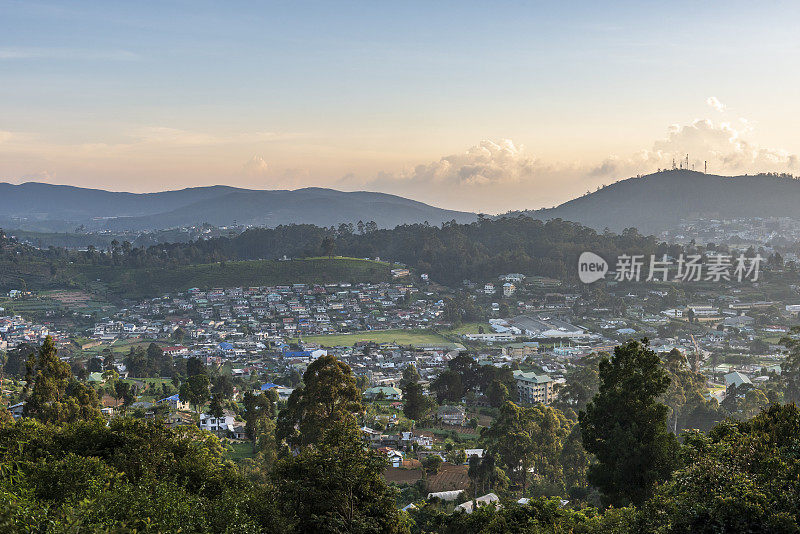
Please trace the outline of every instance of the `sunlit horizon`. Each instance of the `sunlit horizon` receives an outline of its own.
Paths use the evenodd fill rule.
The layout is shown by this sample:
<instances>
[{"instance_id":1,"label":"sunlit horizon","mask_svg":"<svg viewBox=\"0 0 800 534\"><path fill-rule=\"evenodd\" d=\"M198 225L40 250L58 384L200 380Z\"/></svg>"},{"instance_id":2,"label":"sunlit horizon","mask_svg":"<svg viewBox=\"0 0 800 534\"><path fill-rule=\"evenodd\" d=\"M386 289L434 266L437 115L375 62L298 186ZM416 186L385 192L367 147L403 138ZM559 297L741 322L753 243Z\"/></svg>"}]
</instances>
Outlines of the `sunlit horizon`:
<instances>
[{"instance_id":1,"label":"sunlit horizon","mask_svg":"<svg viewBox=\"0 0 800 534\"><path fill-rule=\"evenodd\" d=\"M723 175L764 172L800 173L800 146L792 127L800 121L800 104L795 97L796 75L785 67L800 60L796 36L784 23L800 14L798 5L786 5L768 12L743 1L716 6L679 3L658 9L633 3L608 6L584 3L569 6L498 4L490 10L478 3L381 5L309 3L253 7L248 4L166 3L144 9L125 5L0 2L0 181L14 183L34 181L120 191L147 192L213 185L266 189L327 188L386 192L451 209L491 213L550 207L610 183L671 166L672 160L690 156L690 166ZM785 72L787 79L775 80L773 72Z\"/></svg>"}]
</instances>

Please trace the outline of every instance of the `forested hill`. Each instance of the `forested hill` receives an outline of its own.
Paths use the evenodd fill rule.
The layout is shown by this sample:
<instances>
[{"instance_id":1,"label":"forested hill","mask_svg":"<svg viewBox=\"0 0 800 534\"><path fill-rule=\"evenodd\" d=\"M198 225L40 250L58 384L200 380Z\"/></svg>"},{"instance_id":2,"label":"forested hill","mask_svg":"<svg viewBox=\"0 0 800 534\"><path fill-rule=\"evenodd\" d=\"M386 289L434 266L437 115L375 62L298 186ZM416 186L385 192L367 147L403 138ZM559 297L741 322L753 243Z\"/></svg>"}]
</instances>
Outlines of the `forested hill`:
<instances>
[{"instance_id":1,"label":"forested hill","mask_svg":"<svg viewBox=\"0 0 800 534\"><path fill-rule=\"evenodd\" d=\"M558 220L543 222L522 216L512 218L485 219L469 224L447 223L441 226L420 224L399 226L390 230L380 230L368 225L361 233L357 228L343 223L336 229L307 225L288 225L270 229L251 229L235 237L226 237L183 243L162 244L146 248L135 248L128 243L114 244L110 251L91 250L80 252L58 249L38 250L6 239L5 251L0 256L0 275L17 283L20 276L30 282L33 276L20 274L19 270L30 265L50 266L50 272L73 271L92 272L92 266L128 269L158 270L164 268L237 260L293 258L339 255L360 258L379 258L405 264L443 284L456 286L466 279L478 281L511 272L565 279L577 276L575 265L581 252L590 250L612 259L621 252L642 254L661 253L677 254L681 249L657 243L653 237L646 237L631 229L620 234L600 233L576 223Z\"/></svg>"},{"instance_id":2,"label":"forested hill","mask_svg":"<svg viewBox=\"0 0 800 534\"><path fill-rule=\"evenodd\" d=\"M686 170L667 170L658 173L620 181L551 209L528 211L527 215L545 220L557 218L579 222L600 230L606 228L617 231L633 226L643 233L658 233L667 227L672 227L682 220L694 217L712 218L717 217L789 217L800 218L800 180L785 175L721 176Z\"/></svg>"},{"instance_id":3,"label":"forested hill","mask_svg":"<svg viewBox=\"0 0 800 534\"><path fill-rule=\"evenodd\" d=\"M217 226L240 225L275 226L286 224L304 223L328 226L342 222L374 221L381 228L391 228L399 224L420 223L440 224L445 221L470 222L476 220L475 214L442 209L398 196L371 192L345 192L321 188L307 188L295 190L251 190L222 186L202 187L143 194L125 193L39 183L12 184L0 183L0 227L39 231L71 231L80 224L90 229L133 230L154 230L186 226L196 226L206 223Z\"/></svg>"},{"instance_id":4,"label":"forested hill","mask_svg":"<svg viewBox=\"0 0 800 534\"><path fill-rule=\"evenodd\" d=\"M170 254L219 258L252 259L282 257L300 257L331 253L349 256L387 259L403 263L429 275L435 280L451 286L459 285L464 279L480 280L510 272L520 272L564 279L573 276L578 256L585 250L594 250L611 257L623 251L649 253L657 247L656 239L642 236L632 229L622 234L601 234L580 224L558 220L544 222L526 217L516 217L491 220L483 218L478 222L470 224L446 224L440 227L425 225L403 225L391 230L378 230L361 234L340 226L336 232L308 225L280 227L275 229L251 229L232 239L223 238L186 244L167 245Z\"/></svg>"}]
</instances>

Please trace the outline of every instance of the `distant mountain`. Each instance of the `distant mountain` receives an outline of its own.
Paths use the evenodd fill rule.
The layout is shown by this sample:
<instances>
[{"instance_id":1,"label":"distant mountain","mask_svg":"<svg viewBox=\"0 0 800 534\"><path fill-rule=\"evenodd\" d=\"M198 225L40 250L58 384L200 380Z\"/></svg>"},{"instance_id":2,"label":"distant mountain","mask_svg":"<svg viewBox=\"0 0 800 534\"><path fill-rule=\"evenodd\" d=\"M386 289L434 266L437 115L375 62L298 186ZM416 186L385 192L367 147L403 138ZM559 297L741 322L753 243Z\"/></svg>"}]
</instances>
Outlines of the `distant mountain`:
<instances>
[{"instance_id":1,"label":"distant mountain","mask_svg":"<svg viewBox=\"0 0 800 534\"><path fill-rule=\"evenodd\" d=\"M546 220L559 218L580 223L602 231L606 227L617 232L629 227L636 227L641 233L656 234L689 218L706 218L725 217L750 218L774 216L800 218L800 180L785 176L768 175L720 176L685 170L669 170L640 177L620 181L551 209L533 210L524 213L538 219Z\"/></svg>"},{"instance_id":2,"label":"distant mountain","mask_svg":"<svg viewBox=\"0 0 800 534\"><path fill-rule=\"evenodd\" d=\"M223 186L202 187L154 193L136 194L39 183L12 184L0 183L0 226L37 231L69 231L82 224L88 229L133 230L153 230L209 223L218 227L235 224L266 226L295 223L306 223L324 226L337 225L342 222L375 221L379 227L390 228L400 224L428 222L437 225L445 221L470 222L476 219L476 214L442 209L394 195L370 192L345 192L321 188L307 188L295 190L252 190Z\"/></svg>"}]
</instances>

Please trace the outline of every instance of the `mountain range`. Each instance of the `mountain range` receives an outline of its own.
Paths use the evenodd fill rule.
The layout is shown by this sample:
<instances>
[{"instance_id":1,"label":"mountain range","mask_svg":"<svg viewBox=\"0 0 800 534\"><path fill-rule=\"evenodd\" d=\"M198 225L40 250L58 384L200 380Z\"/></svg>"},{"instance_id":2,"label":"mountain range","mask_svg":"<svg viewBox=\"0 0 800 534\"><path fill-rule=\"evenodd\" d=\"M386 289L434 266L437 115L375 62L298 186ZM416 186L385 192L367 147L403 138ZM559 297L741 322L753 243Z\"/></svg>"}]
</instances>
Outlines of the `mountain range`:
<instances>
[{"instance_id":1,"label":"mountain range","mask_svg":"<svg viewBox=\"0 0 800 534\"><path fill-rule=\"evenodd\" d=\"M375 221L380 228L392 228L401 224L427 222L434 225L453 220L463 224L475 221L477 214L443 209L395 195L365 191L345 192L322 188L307 188L295 190L253 190L224 186L201 187L153 193L136 194L40 183L9 184L0 182L0 227L43 232L68 232L81 225L87 230L144 231L208 224L216 226L242 225L275 227L282 224L305 223L326 227L339 224ZM768 174L733 176L721 176L686 170L667 170L653 174L622 180L550 209L530 210L520 213L542 220L559 218L576 222L601 230L607 228L616 232L635 226L642 234L658 233L687 219L724 217L729 218L786 217L800 219L800 181L789 176Z\"/></svg>"},{"instance_id":2,"label":"mountain range","mask_svg":"<svg viewBox=\"0 0 800 534\"><path fill-rule=\"evenodd\" d=\"M601 231L606 228L616 232L633 226L644 234L657 234L666 228L672 228L682 221L694 218L741 218L786 217L800 219L800 180L784 175L765 174L734 176L722 176L677 169L622 180L550 209L533 210L521 212L536 219L545 220L559 218L581 223Z\"/></svg>"},{"instance_id":3,"label":"mountain range","mask_svg":"<svg viewBox=\"0 0 800 534\"><path fill-rule=\"evenodd\" d=\"M295 190L253 190L224 186L199 187L173 191L138 194L31 182L18 185L0 183L0 226L24 230L65 232L83 224L87 230L129 230L138 231L200 225L206 223L216 226L229 226L234 224L272 227L283 224L304 223L326 226L351 223L375 221L379 227L391 228L401 224L428 222L437 226L445 221L470 222L476 219L476 214L443 209L394 195L371 192L344 192L322 188L307 188Z\"/></svg>"}]
</instances>

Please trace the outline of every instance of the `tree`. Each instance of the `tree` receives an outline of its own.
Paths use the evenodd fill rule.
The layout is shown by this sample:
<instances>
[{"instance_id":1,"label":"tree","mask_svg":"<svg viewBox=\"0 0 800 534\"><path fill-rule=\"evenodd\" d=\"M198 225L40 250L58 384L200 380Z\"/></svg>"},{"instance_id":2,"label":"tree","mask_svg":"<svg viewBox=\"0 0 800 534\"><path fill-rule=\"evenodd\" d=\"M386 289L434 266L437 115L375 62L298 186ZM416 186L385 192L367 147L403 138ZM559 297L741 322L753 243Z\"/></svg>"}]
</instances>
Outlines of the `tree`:
<instances>
[{"instance_id":1,"label":"tree","mask_svg":"<svg viewBox=\"0 0 800 534\"><path fill-rule=\"evenodd\" d=\"M304 447L297 455L287 454L278 460L275 468L274 479L281 496L280 503L289 524L288 532L343 533L348 532L365 534L396 533L407 531L402 519L402 513L396 508L394 492L387 486L383 476L387 461L383 455L367 446L357 427L343 420L332 422L314 447Z\"/></svg>"},{"instance_id":2,"label":"tree","mask_svg":"<svg viewBox=\"0 0 800 534\"><path fill-rule=\"evenodd\" d=\"M103 366L104 370L109 370L114 368L115 362L115 356L112 351L108 349L104 349L103 353L104 355L103 362Z\"/></svg>"},{"instance_id":3,"label":"tree","mask_svg":"<svg viewBox=\"0 0 800 534\"><path fill-rule=\"evenodd\" d=\"M123 408L127 408L135 399L135 394L133 386L129 382L117 381L113 385L113 395L118 404L121 398L123 401Z\"/></svg>"},{"instance_id":4,"label":"tree","mask_svg":"<svg viewBox=\"0 0 800 534\"><path fill-rule=\"evenodd\" d=\"M183 402L189 403L189 405L194 407L195 411L199 413L199 407L207 401L210 395L209 386L209 380L207 374L200 374L189 377L181 386L179 392L179 399Z\"/></svg>"},{"instance_id":5,"label":"tree","mask_svg":"<svg viewBox=\"0 0 800 534\"><path fill-rule=\"evenodd\" d=\"M429 416L435 406L433 399L425 395L422 386L416 381L406 383L403 387L403 413L409 419L416 421L422 420Z\"/></svg>"},{"instance_id":6,"label":"tree","mask_svg":"<svg viewBox=\"0 0 800 534\"><path fill-rule=\"evenodd\" d=\"M472 480L473 495L483 495L489 491L501 490L507 488L509 484L508 478L503 470L497 465L495 455L489 451L485 451L482 459L477 456L471 456L469 459L468 477Z\"/></svg>"},{"instance_id":7,"label":"tree","mask_svg":"<svg viewBox=\"0 0 800 534\"><path fill-rule=\"evenodd\" d=\"M638 531L671 533L696 532L797 532L800 521L800 480L797 475L800 470L800 436L797 431L800 426L800 413L794 404L772 406L751 420L739 422L728 420L717 425L706 434L694 431L685 437L683 454L688 464L676 472L672 478L657 490L656 494L641 510Z\"/></svg>"},{"instance_id":8,"label":"tree","mask_svg":"<svg viewBox=\"0 0 800 534\"><path fill-rule=\"evenodd\" d=\"M182 328L178 327L172 332L171 336L170 336L172 340L178 343L182 343L186 336L186 331Z\"/></svg>"},{"instance_id":9,"label":"tree","mask_svg":"<svg viewBox=\"0 0 800 534\"><path fill-rule=\"evenodd\" d=\"M330 235L326 235L323 239L321 244L321 248L323 256L332 257L336 246L336 241L334 237Z\"/></svg>"},{"instance_id":10,"label":"tree","mask_svg":"<svg viewBox=\"0 0 800 534\"><path fill-rule=\"evenodd\" d=\"M784 394L784 398L786 402L793 402L800 405L800 339L797 338L800 333L800 327L793 327L791 331L791 336L782 337L781 342L789 349L789 353L781 365L781 370L780 381Z\"/></svg>"},{"instance_id":11,"label":"tree","mask_svg":"<svg viewBox=\"0 0 800 534\"><path fill-rule=\"evenodd\" d=\"M211 417L219 419L224 416L224 411L221 400L219 394L213 394L211 397L211 401L209 407L208 413ZM219 426L218 424L218 430ZM219 429L218 433L219 434Z\"/></svg>"},{"instance_id":12,"label":"tree","mask_svg":"<svg viewBox=\"0 0 800 534\"><path fill-rule=\"evenodd\" d=\"M497 408L503 405L510 397L509 390L503 383L496 379L494 379L488 387L487 394L491 406Z\"/></svg>"},{"instance_id":13,"label":"tree","mask_svg":"<svg viewBox=\"0 0 800 534\"><path fill-rule=\"evenodd\" d=\"M98 372L102 373L103 369L103 360L98 357L93 357L88 360L87 367L88 372Z\"/></svg>"},{"instance_id":14,"label":"tree","mask_svg":"<svg viewBox=\"0 0 800 534\"><path fill-rule=\"evenodd\" d=\"M432 382L430 387L435 393L437 398L437 402L440 403L448 401L453 402L460 402L464 394L464 388L462 384L462 376L457 372L449 369L444 371Z\"/></svg>"},{"instance_id":15,"label":"tree","mask_svg":"<svg viewBox=\"0 0 800 534\"><path fill-rule=\"evenodd\" d=\"M266 426L267 422L273 415L274 405L264 392L257 395L247 390L244 395L243 402L245 409L243 416L245 420L245 430L248 437L252 440L254 453L257 448L258 437Z\"/></svg>"},{"instance_id":16,"label":"tree","mask_svg":"<svg viewBox=\"0 0 800 534\"><path fill-rule=\"evenodd\" d=\"M91 388L74 380L70 366L57 357L57 350L51 337L47 336L39 350L38 356L31 356L27 365L25 392L27 396L23 414L47 423L60 423L100 417L99 402L96 392Z\"/></svg>"},{"instance_id":17,"label":"tree","mask_svg":"<svg viewBox=\"0 0 800 534\"><path fill-rule=\"evenodd\" d=\"M573 410L575 414L584 409L587 404L596 394L599 388L599 363L603 355L592 354L570 369L566 374L564 387L559 388L555 406L565 411Z\"/></svg>"},{"instance_id":18,"label":"tree","mask_svg":"<svg viewBox=\"0 0 800 534\"><path fill-rule=\"evenodd\" d=\"M687 364L685 356L678 349L674 349L664 356L663 365L670 379L670 384L666 392L663 396L663 400L670 410L668 422L668 426L674 434L678 434L679 429L684 428L684 424L689 415L688 410L695 408L700 401L704 399L706 391L706 381L705 377L691 370Z\"/></svg>"},{"instance_id":19,"label":"tree","mask_svg":"<svg viewBox=\"0 0 800 534\"><path fill-rule=\"evenodd\" d=\"M569 432L569 424L561 412L546 406L521 407L509 401L501 407L499 416L482 435L487 447L500 461L505 466L509 476L521 486L524 493L527 488L529 474L532 470L536 476L549 481L557 481L562 473L558 461L563 441Z\"/></svg>"},{"instance_id":20,"label":"tree","mask_svg":"<svg viewBox=\"0 0 800 534\"><path fill-rule=\"evenodd\" d=\"M412 382L416 383L420 381L421 377L415 365L414 364L410 364L404 368L400 384L401 389L407 384Z\"/></svg>"},{"instance_id":21,"label":"tree","mask_svg":"<svg viewBox=\"0 0 800 534\"><path fill-rule=\"evenodd\" d=\"M294 447L304 446L318 442L328 428L340 421L355 423L354 415L363 412L361 395L349 366L330 354L319 358L310 364L303 376L303 384L292 392L285 408L280 412L275 435L279 442L284 442Z\"/></svg>"},{"instance_id":22,"label":"tree","mask_svg":"<svg viewBox=\"0 0 800 534\"><path fill-rule=\"evenodd\" d=\"M441 457L437 454L432 454L424 459L422 462L424 468L427 474L436 474L439 470L443 461Z\"/></svg>"},{"instance_id":23,"label":"tree","mask_svg":"<svg viewBox=\"0 0 800 534\"><path fill-rule=\"evenodd\" d=\"M25 378L26 373L26 366L30 357L36 353L36 348L30 344L23 343L6 353L6 358L4 368L5 375L6 374L19 379Z\"/></svg>"},{"instance_id":24,"label":"tree","mask_svg":"<svg viewBox=\"0 0 800 534\"><path fill-rule=\"evenodd\" d=\"M212 393L220 395L223 399L232 399L234 391L234 386L232 381L230 377L226 374L216 376L212 389Z\"/></svg>"},{"instance_id":25,"label":"tree","mask_svg":"<svg viewBox=\"0 0 800 534\"><path fill-rule=\"evenodd\" d=\"M600 388L598 393L579 415L584 448L597 457L598 463L589 467L588 480L600 489L606 502L616 506L641 503L651 496L656 485L665 480L678 465L678 446L676 438L666 427L668 408L657 400L669 388L670 380L656 353L648 348L647 344L632 340L624 345L616 347L611 359L603 358L599 365Z\"/></svg>"},{"instance_id":26,"label":"tree","mask_svg":"<svg viewBox=\"0 0 800 534\"><path fill-rule=\"evenodd\" d=\"M200 359L196 357L192 357L186 360L186 376L189 377L206 373L206 366Z\"/></svg>"}]
</instances>

